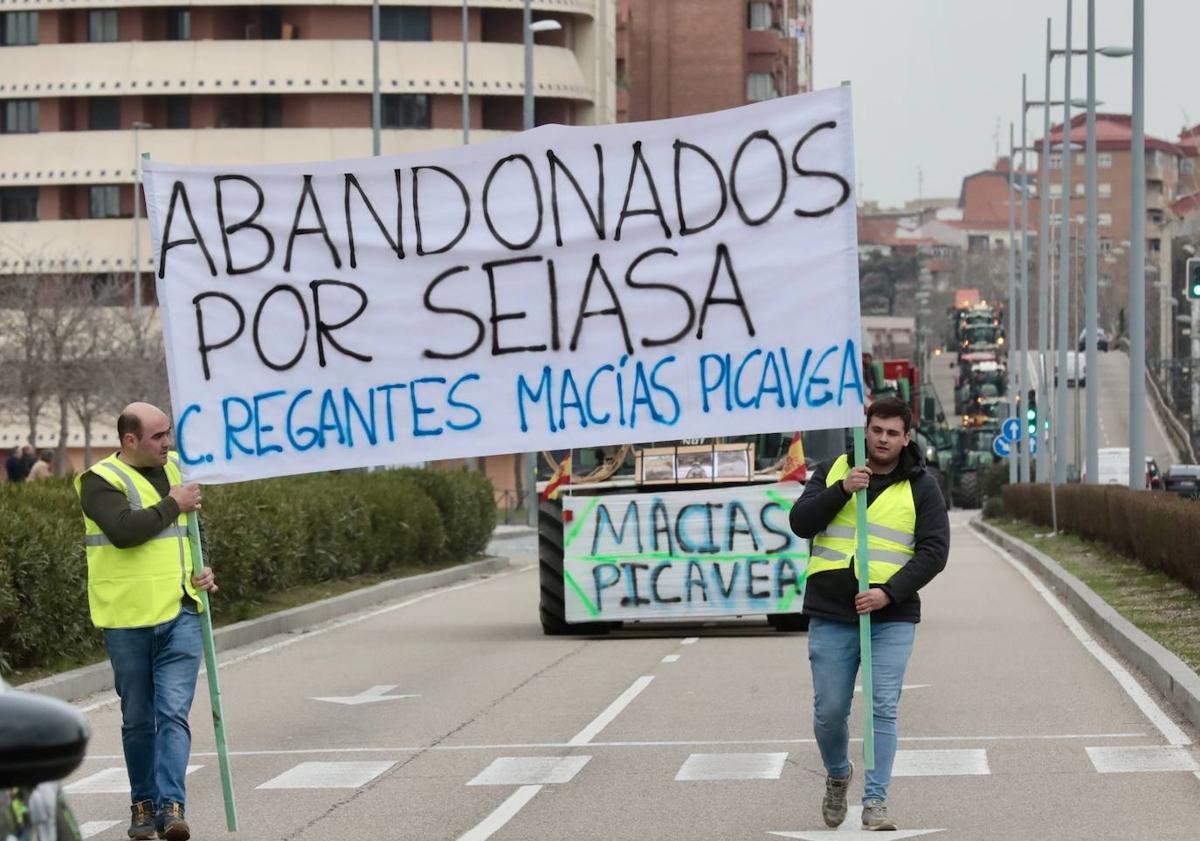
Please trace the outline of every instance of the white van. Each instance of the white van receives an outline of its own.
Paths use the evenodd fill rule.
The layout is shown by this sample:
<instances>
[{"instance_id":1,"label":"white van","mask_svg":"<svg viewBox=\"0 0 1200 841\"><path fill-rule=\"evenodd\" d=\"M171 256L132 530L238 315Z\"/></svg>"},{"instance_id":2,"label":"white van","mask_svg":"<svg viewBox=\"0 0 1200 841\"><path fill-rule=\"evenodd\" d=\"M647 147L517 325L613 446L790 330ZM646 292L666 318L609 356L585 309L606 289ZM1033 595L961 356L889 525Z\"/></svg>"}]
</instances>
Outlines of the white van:
<instances>
[{"instance_id":1,"label":"white van","mask_svg":"<svg viewBox=\"0 0 1200 841\"><path fill-rule=\"evenodd\" d=\"M1067 355L1067 387L1086 387L1087 370L1086 353L1068 350ZM1057 354L1050 354L1055 361L1055 382L1057 385Z\"/></svg>"},{"instance_id":2,"label":"white van","mask_svg":"<svg viewBox=\"0 0 1200 841\"><path fill-rule=\"evenodd\" d=\"M1129 486L1129 464L1130 452L1128 447L1100 448L1098 452L1098 484L1117 484L1123 486Z\"/></svg>"}]
</instances>

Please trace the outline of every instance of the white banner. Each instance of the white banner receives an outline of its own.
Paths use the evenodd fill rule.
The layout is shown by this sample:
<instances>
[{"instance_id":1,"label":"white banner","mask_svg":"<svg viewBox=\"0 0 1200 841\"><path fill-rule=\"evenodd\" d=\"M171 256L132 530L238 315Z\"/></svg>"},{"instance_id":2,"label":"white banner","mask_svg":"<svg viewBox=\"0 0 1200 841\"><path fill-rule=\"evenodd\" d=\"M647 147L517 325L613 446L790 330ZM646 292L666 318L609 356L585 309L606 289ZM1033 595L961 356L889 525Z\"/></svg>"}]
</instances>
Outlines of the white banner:
<instances>
[{"instance_id":1,"label":"white banner","mask_svg":"<svg viewBox=\"0 0 1200 841\"><path fill-rule=\"evenodd\" d=\"M178 445L189 480L211 483L451 457L862 424L856 223L850 93L845 87L712 114L650 123L579 127L547 126L494 143L387 158L219 169L148 162L145 177Z\"/></svg>"},{"instance_id":2,"label":"white banner","mask_svg":"<svg viewBox=\"0 0 1200 841\"><path fill-rule=\"evenodd\" d=\"M564 495L564 595L567 622L693 618L697 617L801 612L808 555L808 542L792 534L787 515L804 486L787 483L688 491L592 496Z\"/></svg>"}]
</instances>

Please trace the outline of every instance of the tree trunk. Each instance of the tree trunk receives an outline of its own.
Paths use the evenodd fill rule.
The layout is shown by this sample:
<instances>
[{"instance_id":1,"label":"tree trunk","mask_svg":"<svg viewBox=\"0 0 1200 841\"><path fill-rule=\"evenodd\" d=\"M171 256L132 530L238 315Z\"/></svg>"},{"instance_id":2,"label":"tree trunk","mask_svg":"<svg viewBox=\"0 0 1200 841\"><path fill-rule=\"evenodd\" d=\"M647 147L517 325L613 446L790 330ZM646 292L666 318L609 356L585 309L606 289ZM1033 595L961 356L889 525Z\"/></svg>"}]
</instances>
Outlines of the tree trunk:
<instances>
[{"instance_id":1,"label":"tree trunk","mask_svg":"<svg viewBox=\"0 0 1200 841\"><path fill-rule=\"evenodd\" d=\"M67 444L69 432L69 408L66 399L59 398L59 432L55 460L54 475L61 477L67 475L68 471L67 456Z\"/></svg>"}]
</instances>

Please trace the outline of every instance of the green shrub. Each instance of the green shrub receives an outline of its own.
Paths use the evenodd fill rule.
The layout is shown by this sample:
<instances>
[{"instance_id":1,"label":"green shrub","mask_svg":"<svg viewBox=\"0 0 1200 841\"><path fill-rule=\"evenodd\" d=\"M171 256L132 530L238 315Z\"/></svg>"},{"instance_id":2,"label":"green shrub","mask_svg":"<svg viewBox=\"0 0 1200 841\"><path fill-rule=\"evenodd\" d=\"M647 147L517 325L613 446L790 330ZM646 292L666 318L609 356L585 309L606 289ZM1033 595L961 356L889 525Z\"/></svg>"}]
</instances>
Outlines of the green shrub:
<instances>
[{"instance_id":1,"label":"green shrub","mask_svg":"<svg viewBox=\"0 0 1200 841\"><path fill-rule=\"evenodd\" d=\"M428 567L478 555L486 547L496 521L491 483L481 472L406 470L317 474L206 488L202 533L205 560L216 569L220 588L213 605L224 615L240 616L262 596L294 586L407 568ZM92 627L88 612L82 522L75 490L68 481L0 485L0 672L39 666L101 650L101 635Z\"/></svg>"},{"instance_id":2,"label":"green shrub","mask_svg":"<svg viewBox=\"0 0 1200 841\"><path fill-rule=\"evenodd\" d=\"M1169 575L1193 589L1200 591L1200 558L1194 548L1200 544L1200 503L1163 492L1132 491L1122 486L1069 484L1056 487L1055 498L1059 529L1089 540L1103 542L1147 567ZM1005 511L1015 517L1048 527L1052 526L1050 486L1046 484L1007 485L1004 490Z\"/></svg>"}]
</instances>

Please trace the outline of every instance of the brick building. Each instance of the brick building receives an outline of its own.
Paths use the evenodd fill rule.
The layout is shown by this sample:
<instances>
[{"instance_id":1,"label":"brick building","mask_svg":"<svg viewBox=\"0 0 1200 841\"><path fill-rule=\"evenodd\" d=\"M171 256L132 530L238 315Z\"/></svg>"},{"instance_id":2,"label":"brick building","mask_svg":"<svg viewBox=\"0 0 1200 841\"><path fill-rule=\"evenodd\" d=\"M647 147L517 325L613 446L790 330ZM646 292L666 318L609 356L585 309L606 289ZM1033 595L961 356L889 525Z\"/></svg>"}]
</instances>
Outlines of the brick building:
<instances>
[{"instance_id":1,"label":"brick building","mask_svg":"<svg viewBox=\"0 0 1200 841\"><path fill-rule=\"evenodd\" d=\"M617 120L636 121L675 117L724 109L812 89L812 0L619 0L617 16Z\"/></svg>"}]
</instances>

